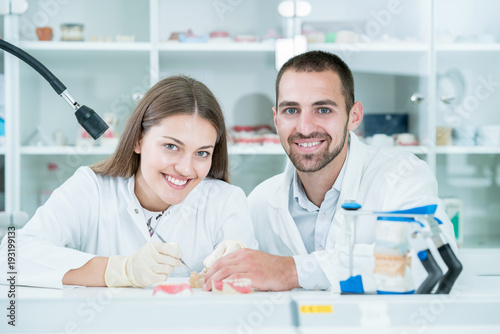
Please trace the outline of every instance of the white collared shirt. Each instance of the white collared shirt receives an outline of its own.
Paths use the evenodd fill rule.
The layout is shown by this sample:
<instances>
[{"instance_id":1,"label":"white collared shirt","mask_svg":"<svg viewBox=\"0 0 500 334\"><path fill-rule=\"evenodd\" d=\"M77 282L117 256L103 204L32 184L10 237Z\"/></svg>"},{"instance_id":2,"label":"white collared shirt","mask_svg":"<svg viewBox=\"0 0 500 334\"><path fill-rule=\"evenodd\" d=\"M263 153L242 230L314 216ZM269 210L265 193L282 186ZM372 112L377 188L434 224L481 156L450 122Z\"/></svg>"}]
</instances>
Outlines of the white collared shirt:
<instances>
[{"instance_id":1,"label":"white collared shirt","mask_svg":"<svg viewBox=\"0 0 500 334\"><path fill-rule=\"evenodd\" d=\"M326 249L326 243L331 224L336 211L337 203L340 195L342 182L345 174L345 170L349 155L349 148L346 157L346 158L339 174L332 187L325 195L324 199L319 208L308 199L301 181L295 171L289 193L289 209L294 221L296 224L307 251L309 254L315 251ZM316 287L324 289L328 288L329 282L327 278L315 260L309 256L304 256L296 255L294 258L297 270L299 285L304 288L311 289Z\"/></svg>"}]
</instances>

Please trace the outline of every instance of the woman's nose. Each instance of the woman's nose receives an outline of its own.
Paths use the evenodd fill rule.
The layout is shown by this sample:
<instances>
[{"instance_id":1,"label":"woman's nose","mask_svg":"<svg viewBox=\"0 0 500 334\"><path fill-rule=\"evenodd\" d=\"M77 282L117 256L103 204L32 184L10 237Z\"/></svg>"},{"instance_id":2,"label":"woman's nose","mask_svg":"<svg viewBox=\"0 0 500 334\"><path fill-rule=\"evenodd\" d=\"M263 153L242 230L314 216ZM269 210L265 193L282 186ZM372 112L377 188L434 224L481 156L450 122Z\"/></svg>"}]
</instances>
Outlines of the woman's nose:
<instances>
[{"instance_id":1,"label":"woman's nose","mask_svg":"<svg viewBox=\"0 0 500 334\"><path fill-rule=\"evenodd\" d=\"M194 170L193 165L193 158L191 154L184 154L177 162L175 165L175 170L180 174L178 175L183 176L187 177L192 175Z\"/></svg>"}]
</instances>

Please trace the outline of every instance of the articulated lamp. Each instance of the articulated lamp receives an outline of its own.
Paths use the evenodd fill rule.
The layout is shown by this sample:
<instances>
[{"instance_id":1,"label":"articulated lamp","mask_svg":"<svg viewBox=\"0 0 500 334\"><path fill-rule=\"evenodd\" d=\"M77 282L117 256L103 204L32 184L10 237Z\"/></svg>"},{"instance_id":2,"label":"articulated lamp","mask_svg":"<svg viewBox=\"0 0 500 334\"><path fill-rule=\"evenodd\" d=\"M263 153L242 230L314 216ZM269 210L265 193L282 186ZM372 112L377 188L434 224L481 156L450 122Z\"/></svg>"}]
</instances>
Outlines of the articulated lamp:
<instances>
[{"instance_id":1,"label":"articulated lamp","mask_svg":"<svg viewBox=\"0 0 500 334\"><path fill-rule=\"evenodd\" d=\"M75 115L79 123L89 134L93 139L97 139L108 129L108 125L100 118L100 116L87 106L78 104L67 91L65 85L42 64L36 59L21 49L9 43L2 39L0 39L0 48L20 59L30 66L46 79L59 96L60 95L75 111Z\"/></svg>"}]
</instances>

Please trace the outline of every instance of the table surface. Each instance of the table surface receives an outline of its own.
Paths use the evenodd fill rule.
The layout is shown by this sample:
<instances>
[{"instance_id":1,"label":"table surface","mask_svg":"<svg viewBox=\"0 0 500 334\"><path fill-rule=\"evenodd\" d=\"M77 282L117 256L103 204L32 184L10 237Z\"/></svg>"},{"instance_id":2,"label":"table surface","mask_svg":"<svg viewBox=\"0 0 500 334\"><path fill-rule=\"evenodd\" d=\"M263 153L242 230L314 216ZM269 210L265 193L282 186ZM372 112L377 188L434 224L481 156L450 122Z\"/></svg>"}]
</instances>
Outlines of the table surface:
<instances>
[{"instance_id":1,"label":"table surface","mask_svg":"<svg viewBox=\"0 0 500 334\"><path fill-rule=\"evenodd\" d=\"M312 291L298 290L283 292L256 292L246 295L216 295L195 288L190 296L159 294L153 296L153 287L143 288L92 288L86 287L66 288L62 290L26 287L16 287L16 327L8 326L9 287L0 285L0 308L3 314L0 318L0 333L104 333L124 331L129 333L149 331L155 332L238 333L331 333L333 328L337 331L348 333L446 333L500 333L500 250L462 250L459 257L464 265L464 271L449 295L339 295L324 291ZM170 278L172 282L187 282L187 278Z\"/></svg>"}]
</instances>

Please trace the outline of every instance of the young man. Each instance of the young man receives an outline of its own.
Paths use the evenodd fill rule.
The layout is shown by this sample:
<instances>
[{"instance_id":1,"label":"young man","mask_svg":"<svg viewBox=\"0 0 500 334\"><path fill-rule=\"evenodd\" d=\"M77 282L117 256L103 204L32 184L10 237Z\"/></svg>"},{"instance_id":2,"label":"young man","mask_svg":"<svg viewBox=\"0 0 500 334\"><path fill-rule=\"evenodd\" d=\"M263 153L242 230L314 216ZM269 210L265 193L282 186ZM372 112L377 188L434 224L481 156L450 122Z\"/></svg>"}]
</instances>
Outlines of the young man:
<instances>
[{"instance_id":1,"label":"young man","mask_svg":"<svg viewBox=\"0 0 500 334\"><path fill-rule=\"evenodd\" d=\"M263 290L288 290L294 288L340 290L339 282L349 277L348 262L349 229L345 215L339 214L340 207L345 201L354 200L362 205L364 209L381 211L402 209L429 204L438 204L437 217L443 221L442 229L450 244L456 248L452 225L445 213L437 194L437 181L428 166L412 154L368 146L360 142L351 131L357 128L363 117L363 108L361 102L355 102L353 76L347 65L336 55L319 51L311 51L292 58L281 68L276 81L276 106L273 110L275 124L282 145L291 161L284 173L271 178L256 187L249 197L250 211L261 251L241 250L218 260L207 274L206 288L210 288L212 279L243 277L251 278L253 287ZM355 265L358 274L369 274L373 267L372 257L375 228L374 218L367 218L357 220L356 246L354 251L357 255Z\"/></svg>"}]
</instances>

